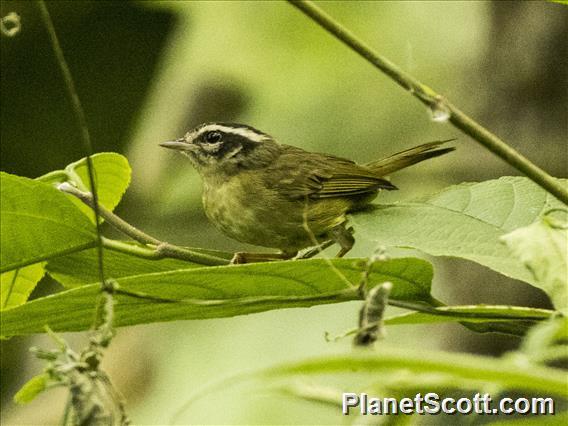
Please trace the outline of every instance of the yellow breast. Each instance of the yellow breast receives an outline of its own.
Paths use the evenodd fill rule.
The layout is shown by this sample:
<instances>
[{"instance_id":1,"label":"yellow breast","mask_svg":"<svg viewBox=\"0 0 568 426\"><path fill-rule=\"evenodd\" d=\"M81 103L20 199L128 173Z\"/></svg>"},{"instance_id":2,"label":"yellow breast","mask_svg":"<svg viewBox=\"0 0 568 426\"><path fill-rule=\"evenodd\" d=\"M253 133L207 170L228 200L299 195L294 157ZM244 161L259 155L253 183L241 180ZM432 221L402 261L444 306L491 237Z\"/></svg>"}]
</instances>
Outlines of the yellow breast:
<instances>
[{"instance_id":1,"label":"yellow breast","mask_svg":"<svg viewBox=\"0 0 568 426\"><path fill-rule=\"evenodd\" d=\"M252 176L248 176L246 171L220 182L204 182L203 203L205 212L211 222L222 232L234 239L254 245L276 248L286 251L295 251L313 245L313 235L319 240L326 239L325 233L346 220L345 214L353 204L350 200L341 198L304 201L289 199L278 194L275 190L266 188ZM305 228L305 222L310 230L309 234Z\"/></svg>"}]
</instances>

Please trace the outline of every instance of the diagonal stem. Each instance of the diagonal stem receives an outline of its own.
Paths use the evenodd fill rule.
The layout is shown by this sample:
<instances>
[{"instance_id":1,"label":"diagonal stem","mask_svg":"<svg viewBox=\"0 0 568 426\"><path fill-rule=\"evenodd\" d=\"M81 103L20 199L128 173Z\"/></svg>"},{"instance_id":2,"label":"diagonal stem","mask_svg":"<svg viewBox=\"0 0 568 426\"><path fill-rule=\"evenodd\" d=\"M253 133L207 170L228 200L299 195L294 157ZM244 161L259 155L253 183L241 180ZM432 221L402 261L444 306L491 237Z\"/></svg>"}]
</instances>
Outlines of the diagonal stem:
<instances>
[{"instance_id":1,"label":"diagonal stem","mask_svg":"<svg viewBox=\"0 0 568 426\"><path fill-rule=\"evenodd\" d=\"M147 234L130 224L101 205L99 205L100 216L103 218L111 225L121 232L142 244L154 246L152 249L145 247L139 247L102 237L103 246L113 250L125 252L136 256L157 259L168 257L179 259L210 266L219 265L225 265L230 262L223 258L177 246L160 240ZM58 186L58 189L76 197L91 208L94 206L94 201L91 193L81 191L68 183L63 183Z\"/></svg>"},{"instance_id":2,"label":"diagonal stem","mask_svg":"<svg viewBox=\"0 0 568 426\"><path fill-rule=\"evenodd\" d=\"M417 98L434 112L442 112L448 116L448 120L457 128L475 140L504 161L522 173L563 202L568 205L568 189L543 170L537 166L498 137L478 123L443 97L384 57L375 52L372 48L309 0L287 0L293 5L322 27L341 41Z\"/></svg>"},{"instance_id":3,"label":"diagonal stem","mask_svg":"<svg viewBox=\"0 0 568 426\"><path fill-rule=\"evenodd\" d=\"M99 205L99 209L101 217L118 230L122 232L137 241L143 244L152 244L157 245L162 244L162 241L150 236L127 222L102 206ZM61 191L74 196L91 208L95 206L93 197L91 193L82 191L67 183L63 183L57 186L60 191Z\"/></svg>"}]
</instances>

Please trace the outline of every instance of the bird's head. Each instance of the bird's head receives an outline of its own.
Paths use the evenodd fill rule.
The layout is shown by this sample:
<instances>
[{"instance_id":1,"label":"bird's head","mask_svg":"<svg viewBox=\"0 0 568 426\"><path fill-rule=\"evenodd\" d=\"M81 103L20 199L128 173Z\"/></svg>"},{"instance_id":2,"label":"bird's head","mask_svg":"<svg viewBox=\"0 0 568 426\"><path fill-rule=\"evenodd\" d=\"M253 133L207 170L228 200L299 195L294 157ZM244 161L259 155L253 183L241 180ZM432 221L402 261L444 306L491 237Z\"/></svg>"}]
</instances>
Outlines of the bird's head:
<instances>
[{"instance_id":1,"label":"bird's head","mask_svg":"<svg viewBox=\"0 0 568 426\"><path fill-rule=\"evenodd\" d=\"M249 168L260 167L273 158L274 152L278 146L271 136L247 125L231 123L205 123L191 130L177 140L160 143L161 147L177 150L188 157L201 175L221 172L234 173L240 168Z\"/></svg>"}]
</instances>

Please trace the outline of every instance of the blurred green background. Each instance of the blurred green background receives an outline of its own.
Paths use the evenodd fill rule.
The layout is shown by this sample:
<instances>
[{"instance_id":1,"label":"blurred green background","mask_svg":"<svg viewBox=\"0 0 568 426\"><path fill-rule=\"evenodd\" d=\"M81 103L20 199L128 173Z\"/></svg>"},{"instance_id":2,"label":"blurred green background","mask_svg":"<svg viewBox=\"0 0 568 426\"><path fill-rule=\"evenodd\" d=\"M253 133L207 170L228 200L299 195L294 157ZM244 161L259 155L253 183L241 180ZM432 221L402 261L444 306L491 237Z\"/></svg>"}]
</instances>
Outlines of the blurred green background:
<instances>
[{"instance_id":1,"label":"blurred green background","mask_svg":"<svg viewBox=\"0 0 568 426\"><path fill-rule=\"evenodd\" d=\"M405 170L392 179L402 191L381 195L380 203L401 200L464 181L479 181L518 173L447 124L434 122L420 103L284 1L156 2L47 2L86 112L96 151L117 151L127 156L133 169L133 183L116 212L145 231L177 244L234 250L244 247L220 235L206 220L200 203L201 181L185 159L158 147L158 142L176 138L203 121L232 121L250 124L276 137L281 142L367 162L426 141L456 137L458 150L450 156ZM395 63L441 93L557 178L568 176L567 63L568 18L566 5L544 2L376 2L318 2L320 6ZM357 324L357 302L306 309L290 309L228 319L176 322L120 329L104 363L128 402L128 412L136 424L164 424L200 385L240 372L316 355L351 351L351 341L325 342L324 333L339 334ZM1 170L33 178L85 156L61 78L36 6L28 1L1 1L1 16L15 10L21 17L22 28L15 38L1 38ZM343 420L323 407L282 398L269 392L245 392L238 386L207 397L179 416L179 423L337 423ZM430 258L435 266L434 295L449 303L501 303L548 307L545 296L533 287L499 276L469 262ZM44 337L2 340L2 424L57 424L64 402L63 394L53 390L27 407L15 407L10 400L15 390L42 368L26 350L33 344L52 346ZM380 345L397 345L416 351L436 349L498 355L517 346L518 339L494 335L477 335L457 325L392 327ZM45 278L35 291L36 296L59 288ZM351 256L366 256L374 249L358 243ZM79 346L85 337L73 333L67 337Z\"/></svg>"}]
</instances>

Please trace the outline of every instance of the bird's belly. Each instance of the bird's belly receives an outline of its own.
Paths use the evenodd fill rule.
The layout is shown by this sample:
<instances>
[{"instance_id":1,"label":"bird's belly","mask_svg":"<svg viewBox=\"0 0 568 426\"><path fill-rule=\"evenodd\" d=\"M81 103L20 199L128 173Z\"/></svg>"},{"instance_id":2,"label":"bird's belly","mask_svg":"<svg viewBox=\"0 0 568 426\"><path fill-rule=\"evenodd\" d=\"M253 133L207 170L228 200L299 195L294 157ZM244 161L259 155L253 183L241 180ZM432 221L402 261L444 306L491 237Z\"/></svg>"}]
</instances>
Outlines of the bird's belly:
<instances>
[{"instance_id":1,"label":"bird's belly","mask_svg":"<svg viewBox=\"0 0 568 426\"><path fill-rule=\"evenodd\" d=\"M327 205L318 201L310 201L308 205L301 201L280 198L272 192L264 189L252 188L245 188L241 185L228 182L215 188L205 188L203 195L203 202L206 214L211 222L222 232L232 238L242 242L260 246L276 248L291 252L314 245L314 239L321 240L327 231L345 221L345 212L348 206L332 204ZM307 215L307 222L303 217Z\"/></svg>"}]
</instances>

